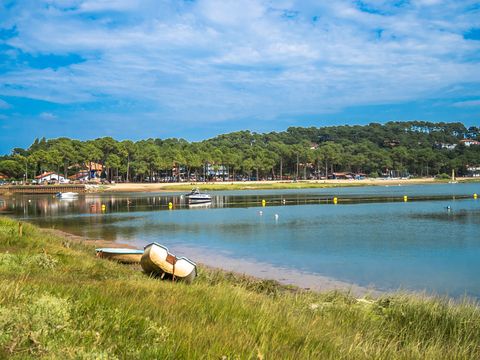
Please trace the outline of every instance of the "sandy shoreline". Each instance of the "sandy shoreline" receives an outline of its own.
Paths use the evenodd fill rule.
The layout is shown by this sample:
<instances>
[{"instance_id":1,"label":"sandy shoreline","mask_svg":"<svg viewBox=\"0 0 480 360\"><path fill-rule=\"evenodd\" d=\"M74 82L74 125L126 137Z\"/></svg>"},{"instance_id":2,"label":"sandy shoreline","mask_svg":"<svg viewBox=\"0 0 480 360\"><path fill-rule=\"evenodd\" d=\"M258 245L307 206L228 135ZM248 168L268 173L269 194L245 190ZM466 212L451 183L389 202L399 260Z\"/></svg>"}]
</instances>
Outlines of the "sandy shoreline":
<instances>
[{"instance_id":1,"label":"sandy shoreline","mask_svg":"<svg viewBox=\"0 0 480 360\"><path fill-rule=\"evenodd\" d=\"M261 189L265 190L272 189L277 189L273 186L281 186L286 189L288 188L297 189L304 187L312 188L317 187L340 187L371 186L398 185L435 184L443 183L432 178L422 178L420 179L375 179L353 180L308 180L295 182L291 181L253 181L243 182L239 181L231 182L195 182L165 183L119 183L106 186L103 191L108 192L176 192L175 187L183 188L184 187L207 187L213 190L217 187L221 190L227 190L231 186L234 190L243 189ZM460 182L466 181L479 180L474 178L463 178Z\"/></svg>"},{"instance_id":2,"label":"sandy shoreline","mask_svg":"<svg viewBox=\"0 0 480 360\"><path fill-rule=\"evenodd\" d=\"M226 256L219 253L185 246L177 246L170 249L178 256L187 256L201 266L235 273L239 275L266 280L274 280L284 285L292 285L305 290L322 291L341 290L350 292L355 296L378 295L382 292L372 287L364 287L325 276L292 269L277 267L266 263L262 263L245 259L238 259ZM129 248L133 249L138 248L130 244L118 243L120 242L97 239L92 239L55 229L42 228L42 231L66 238L66 240L96 247L121 248Z\"/></svg>"}]
</instances>

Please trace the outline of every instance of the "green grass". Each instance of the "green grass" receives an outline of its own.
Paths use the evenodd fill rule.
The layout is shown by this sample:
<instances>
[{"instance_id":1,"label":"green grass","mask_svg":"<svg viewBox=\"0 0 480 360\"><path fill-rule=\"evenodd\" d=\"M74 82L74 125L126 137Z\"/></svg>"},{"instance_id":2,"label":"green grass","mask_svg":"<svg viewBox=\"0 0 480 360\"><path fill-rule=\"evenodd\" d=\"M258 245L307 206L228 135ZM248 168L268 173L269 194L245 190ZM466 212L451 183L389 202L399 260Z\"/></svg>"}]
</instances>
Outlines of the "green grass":
<instances>
[{"instance_id":1,"label":"green grass","mask_svg":"<svg viewBox=\"0 0 480 360\"><path fill-rule=\"evenodd\" d=\"M25 359L318 359L480 359L480 314L478 306L467 302L457 303L444 299L433 299L403 294L386 295L376 300L359 301L349 294L340 292L318 293L301 291L280 285L273 281L253 279L225 272L200 267L198 279L191 285L149 278L135 266L125 266L94 257L94 248L73 242L26 224L23 237L17 235L17 223L7 218L0 218L0 358Z\"/></svg>"}]
</instances>

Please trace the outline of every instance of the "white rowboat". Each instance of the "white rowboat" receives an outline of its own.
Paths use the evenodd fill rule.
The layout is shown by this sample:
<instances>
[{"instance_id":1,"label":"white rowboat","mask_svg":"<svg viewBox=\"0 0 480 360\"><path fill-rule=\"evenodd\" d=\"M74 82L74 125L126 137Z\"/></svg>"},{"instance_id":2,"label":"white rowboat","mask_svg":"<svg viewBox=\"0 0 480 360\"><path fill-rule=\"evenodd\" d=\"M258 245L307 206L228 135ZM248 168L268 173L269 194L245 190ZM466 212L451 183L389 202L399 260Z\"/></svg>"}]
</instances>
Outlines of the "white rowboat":
<instances>
[{"instance_id":1,"label":"white rowboat","mask_svg":"<svg viewBox=\"0 0 480 360\"><path fill-rule=\"evenodd\" d=\"M178 280L190 283L193 281L197 274L196 264L189 259L184 257L178 258L170 253L166 247L157 243L152 243L144 247L144 253L141 259L141 265L143 269L147 274L151 274L159 276L163 278L166 275L170 275L174 280Z\"/></svg>"},{"instance_id":2,"label":"white rowboat","mask_svg":"<svg viewBox=\"0 0 480 360\"><path fill-rule=\"evenodd\" d=\"M140 263L142 255L143 255L144 251L140 249L118 248L96 248L97 257L105 258L110 260L114 260L123 263Z\"/></svg>"}]
</instances>

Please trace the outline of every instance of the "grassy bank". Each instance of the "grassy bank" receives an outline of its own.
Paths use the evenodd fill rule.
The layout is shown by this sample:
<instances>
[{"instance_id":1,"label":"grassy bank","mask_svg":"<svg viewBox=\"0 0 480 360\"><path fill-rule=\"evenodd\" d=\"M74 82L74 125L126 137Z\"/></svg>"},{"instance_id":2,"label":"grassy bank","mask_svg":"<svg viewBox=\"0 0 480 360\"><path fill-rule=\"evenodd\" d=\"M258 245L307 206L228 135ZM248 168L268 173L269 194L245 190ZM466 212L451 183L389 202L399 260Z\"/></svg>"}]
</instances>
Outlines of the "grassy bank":
<instances>
[{"instance_id":1,"label":"grassy bank","mask_svg":"<svg viewBox=\"0 0 480 360\"><path fill-rule=\"evenodd\" d=\"M357 187L368 186L371 184L357 182L343 183L329 183L306 181L299 181L297 182L264 182L266 183L256 182L233 183L225 182L199 183L185 184L175 184L162 186L162 189L168 191L188 191L192 189L192 187L199 187L203 190L209 190L207 191L216 190L228 191L241 190L266 190L289 189L329 188L344 187Z\"/></svg>"},{"instance_id":2,"label":"grassy bank","mask_svg":"<svg viewBox=\"0 0 480 360\"><path fill-rule=\"evenodd\" d=\"M258 280L200 267L198 279L191 286L148 278L134 266L125 266L95 258L93 248L25 224L23 236L19 238L16 222L0 217L0 358L32 358L127 359L144 358L181 359L203 358L222 359L298 359L321 358L341 359L480 358L480 312L477 306L465 303L457 304L443 300L427 299L411 295L389 295L376 300L357 300L348 294L334 292L321 294L293 290L271 281Z\"/></svg>"},{"instance_id":3,"label":"grassy bank","mask_svg":"<svg viewBox=\"0 0 480 360\"><path fill-rule=\"evenodd\" d=\"M345 187L384 186L430 184L435 184L448 183L448 179L421 178L417 179L408 179L392 180L378 179L352 180L305 180L294 182L266 181L228 182L217 182L179 183L121 183L107 186L97 191L116 192L164 192L189 191L194 187L198 187L206 191L216 190L221 191L248 190L271 190L294 189L336 188ZM462 178L458 180L461 183L480 182L480 179L474 178Z\"/></svg>"}]
</instances>

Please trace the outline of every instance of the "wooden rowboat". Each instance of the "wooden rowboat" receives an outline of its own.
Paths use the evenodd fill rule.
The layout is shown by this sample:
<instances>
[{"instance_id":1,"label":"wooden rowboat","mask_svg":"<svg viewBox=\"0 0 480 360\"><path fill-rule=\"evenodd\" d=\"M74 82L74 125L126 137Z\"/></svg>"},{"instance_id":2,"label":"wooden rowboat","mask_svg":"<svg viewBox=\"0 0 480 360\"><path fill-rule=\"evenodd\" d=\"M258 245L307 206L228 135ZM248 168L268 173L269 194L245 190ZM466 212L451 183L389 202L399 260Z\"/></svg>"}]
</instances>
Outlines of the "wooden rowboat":
<instances>
[{"instance_id":1,"label":"wooden rowboat","mask_svg":"<svg viewBox=\"0 0 480 360\"><path fill-rule=\"evenodd\" d=\"M98 257L105 258L110 260L114 260L123 263L139 263L144 252L144 251L139 249L119 248L97 248L96 251Z\"/></svg>"},{"instance_id":2,"label":"wooden rowboat","mask_svg":"<svg viewBox=\"0 0 480 360\"><path fill-rule=\"evenodd\" d=\"M170 253L166 247L157 243L151 243L144 248L144 253L141 259L141 266L146 273L156 275L163 278L165 275L169 275L175 280L183 281L190 284L193 281L197 274L196 264L189 259L184 257L178 258Z\"/></svg>"}]
</instances>

